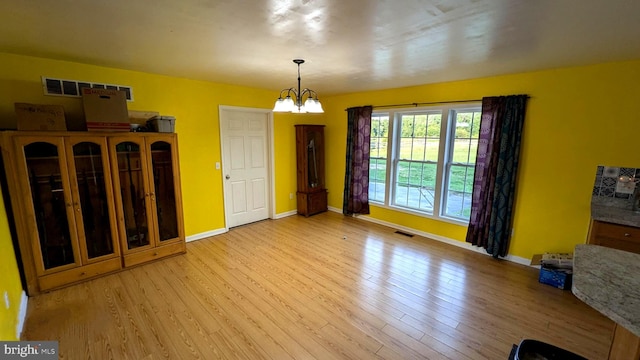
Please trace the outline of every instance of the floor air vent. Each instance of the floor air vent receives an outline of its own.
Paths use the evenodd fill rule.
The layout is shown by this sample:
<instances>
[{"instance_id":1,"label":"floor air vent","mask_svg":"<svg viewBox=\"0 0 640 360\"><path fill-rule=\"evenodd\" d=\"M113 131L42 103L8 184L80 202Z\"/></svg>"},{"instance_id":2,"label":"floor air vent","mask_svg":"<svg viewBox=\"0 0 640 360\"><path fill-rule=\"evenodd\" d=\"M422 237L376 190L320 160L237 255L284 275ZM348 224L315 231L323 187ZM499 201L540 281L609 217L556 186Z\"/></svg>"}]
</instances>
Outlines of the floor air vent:
<instances>
[{"instance_id":1,"label":"floor air vent","mask_svg":"<svg viewBox=\"0 0 640 360\"><path fill-rule=\"evenodd\" d=\"M82 81L59 79L51 78L43 76L42 79L44 94L47 95L58 96L79 97L81 96L82 88L93 88L117 90L125 91L127 101L133 101L132 89L130 86L96 83Z\"/></svg>"},{"instance_id":2,"label":"floor air vent","mask_svg":"<svg viewBox=\"0 0 640 360\"><path fill-rule=\"evenodd\" d=\"M407 233L399 230L395 231L396 234L398 234L409 237L413 237L415 235Z\"/></svg>"}]
</instances>

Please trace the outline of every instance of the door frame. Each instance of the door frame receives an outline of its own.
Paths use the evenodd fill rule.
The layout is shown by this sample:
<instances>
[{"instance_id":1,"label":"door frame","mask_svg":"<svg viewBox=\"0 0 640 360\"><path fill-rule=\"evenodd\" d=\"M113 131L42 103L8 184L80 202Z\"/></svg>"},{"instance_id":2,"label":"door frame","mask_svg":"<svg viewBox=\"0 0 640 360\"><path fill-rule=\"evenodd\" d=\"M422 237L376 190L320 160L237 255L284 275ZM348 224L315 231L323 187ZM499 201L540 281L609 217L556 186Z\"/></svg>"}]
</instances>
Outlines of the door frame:
<instances>
[{"instance_id":1,"label":"door frame","mask_svg":"<svg viewBox=\"0 0 640 360\"><path fill-rule=\"evenodd\" d=\"M223 186L223 207L225 224L224 231L229 232L229 224L226 206L228 202L227 195L227 185L225 179L225 165L224 161L226 153L225 147L223 142L224 136L223 122L222 120L224 111L233 111L252 112L267 115L267 159L267 175L269 182L269 189L267 198L268 218L273 220L275 213L275 180L274 139L274 129L273 112L271 109L244 107L223 105L219 105L218 119L219 121L219 136L221 152L221 161L220 176Z\"/></svg>"}]
</instances>

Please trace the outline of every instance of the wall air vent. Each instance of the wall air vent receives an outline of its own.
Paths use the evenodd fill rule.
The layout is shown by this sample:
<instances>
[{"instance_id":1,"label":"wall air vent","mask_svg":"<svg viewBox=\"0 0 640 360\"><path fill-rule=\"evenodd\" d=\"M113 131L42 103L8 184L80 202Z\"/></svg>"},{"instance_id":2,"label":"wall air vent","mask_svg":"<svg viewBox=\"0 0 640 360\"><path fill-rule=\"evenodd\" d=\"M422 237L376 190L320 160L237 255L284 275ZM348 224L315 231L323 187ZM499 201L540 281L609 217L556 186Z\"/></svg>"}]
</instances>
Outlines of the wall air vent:
<instances>
[{"instance_id":1,"label":"wall air vent","mask_svg":"<svg viewBox=\"0 0 640 360\"><path fill-rule=\"evenodd\" d=\"M42 76L43 91L45 95L75 97L81 97L82 88L94 88L118 90L125 91L127 101L133 101L132 87L126 86L109 84L95 83L83 81L58 79Z\"/></svg>"},{"instance_id":2,"label":"wall air vent","mask_svg":"<svg viewBox=\"0 0 640 360\"><path fill-rule=\"evenodd\" d=\"M414 235L409 233L398 230L393 233L398 234L408 237L413 237Z\"/></svg>"}]
</instances>

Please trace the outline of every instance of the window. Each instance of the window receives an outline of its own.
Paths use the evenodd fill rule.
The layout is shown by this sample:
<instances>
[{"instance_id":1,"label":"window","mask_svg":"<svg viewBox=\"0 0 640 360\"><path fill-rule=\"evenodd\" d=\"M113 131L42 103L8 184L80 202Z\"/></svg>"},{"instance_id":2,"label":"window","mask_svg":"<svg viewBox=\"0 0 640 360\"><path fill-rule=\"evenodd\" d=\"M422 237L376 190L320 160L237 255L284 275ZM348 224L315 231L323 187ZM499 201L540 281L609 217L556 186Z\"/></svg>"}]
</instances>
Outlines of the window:
<instances>
[{"instance_id":1,"label":"window","mask_svg":"<svg viewBox=\"0 0 640 360\"><path fill-rule=\"evenodd\" d=\"M126 101L133 101L132 89L130 86L112 85L72 80L59 79L42 76L43 89L45 95L76 97L82 97L82 88L95 88L104 89L121 90L125 92Z\"/></svg>"},{"instance_id":2,"label":"window","mask_svg":"<svg viewBox=\"0 0 640 360\"><path fill-rule=\"evenodd\" d=\"M372 115L369 198L372 203L402 209L431 217L451 219L457 221L468 221L470 213L471 197L481 114L480 104L461 106L447 106L385 112L377 112Z\"/></svg>"},{"instance_id":3,"label":"window","mask_svg":"<svg viewBox=\"0 0 640 360\"><path fill-rule=\"evenodd\" d=\"M386 182L387 150L389 131L389 120L387 115L372 115L370 143L370 160L369 183L369 199L374 202L384 202L385 198Z\"/></svg>"}]
</instances>

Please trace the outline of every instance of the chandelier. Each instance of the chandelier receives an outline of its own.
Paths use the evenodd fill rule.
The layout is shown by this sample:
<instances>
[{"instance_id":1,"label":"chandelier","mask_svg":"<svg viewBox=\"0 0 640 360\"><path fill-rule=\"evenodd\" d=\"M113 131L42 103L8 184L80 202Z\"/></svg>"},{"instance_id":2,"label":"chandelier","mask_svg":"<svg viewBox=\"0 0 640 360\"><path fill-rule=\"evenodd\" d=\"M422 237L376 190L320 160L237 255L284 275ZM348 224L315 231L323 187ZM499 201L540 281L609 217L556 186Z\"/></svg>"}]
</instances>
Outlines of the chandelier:
<instances>
[{"instance_id":1,"label":"chandelier","mask_svg":"<svg viewBox=\"0 0 640 360\"><path fill-rule=\"evenodd\" d=\"M276 101L273 111L278 112L307 113L324 113L322 106L317 97L317 93L310 89L306 88L301 91L300 64L306 62L302 59L294 59L293 61L298 67L298 88L293 88L283 89L280 93L279 97ZM303 104L303 99L306 95L306 99ZM286 97L282 97L286 91Z\"/></svg>"}]
</instances>

